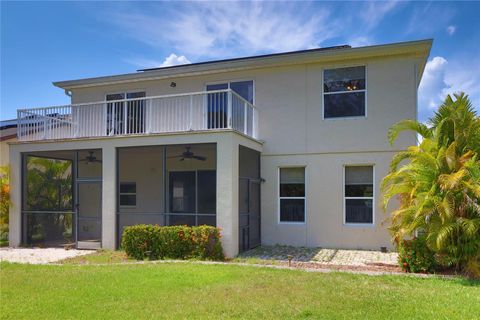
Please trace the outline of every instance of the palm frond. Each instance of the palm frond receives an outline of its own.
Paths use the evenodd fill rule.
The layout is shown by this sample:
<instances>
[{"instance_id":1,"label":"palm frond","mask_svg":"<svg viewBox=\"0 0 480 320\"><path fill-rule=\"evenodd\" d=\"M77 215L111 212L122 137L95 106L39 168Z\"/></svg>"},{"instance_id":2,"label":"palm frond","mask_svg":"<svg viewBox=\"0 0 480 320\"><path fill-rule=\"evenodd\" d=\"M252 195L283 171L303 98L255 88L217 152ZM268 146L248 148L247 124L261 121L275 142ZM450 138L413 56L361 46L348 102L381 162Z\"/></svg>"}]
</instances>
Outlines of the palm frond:
<instances>
[{"instance_id":1,"label":"palm frond","mask_svg":"<svg viewBox=\"0 0 480 320\"><path fill-rule=\"evenodd\" d=\"M392 146L399 134L404 131L412 131L418 134L424 138L431 138L432 134L431 130L424 124L414 120L407 119L399 122L395 124L389 129L388 134L388 141Z\"/></svg>"}]
</instances>

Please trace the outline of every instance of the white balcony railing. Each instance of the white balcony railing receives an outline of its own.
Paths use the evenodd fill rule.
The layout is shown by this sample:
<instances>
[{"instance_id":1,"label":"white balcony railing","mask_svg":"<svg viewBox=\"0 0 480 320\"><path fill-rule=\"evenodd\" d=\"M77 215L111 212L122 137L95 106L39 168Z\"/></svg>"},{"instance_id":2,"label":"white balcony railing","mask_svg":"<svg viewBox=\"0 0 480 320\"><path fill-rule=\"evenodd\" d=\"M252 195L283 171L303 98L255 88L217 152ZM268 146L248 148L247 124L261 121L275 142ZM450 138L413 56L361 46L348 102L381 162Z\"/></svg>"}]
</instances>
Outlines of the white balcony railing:
<instances>
[{"instance_id":1,"label":"white balcony railing","mask_svg":"<svg viewBox=\"0 0 480 320\"><path fill-rule=\"evenodd\" d=\"M92 137L101 137L125 135L132 135L227 129L231 129L257 139L258 127L258 112L255 106L233 91L229 89L225 90L180 94L110 101L18 110L18 140L23 141L33 141L51 139L62 139Z\"/></svg>"}]
</instances>

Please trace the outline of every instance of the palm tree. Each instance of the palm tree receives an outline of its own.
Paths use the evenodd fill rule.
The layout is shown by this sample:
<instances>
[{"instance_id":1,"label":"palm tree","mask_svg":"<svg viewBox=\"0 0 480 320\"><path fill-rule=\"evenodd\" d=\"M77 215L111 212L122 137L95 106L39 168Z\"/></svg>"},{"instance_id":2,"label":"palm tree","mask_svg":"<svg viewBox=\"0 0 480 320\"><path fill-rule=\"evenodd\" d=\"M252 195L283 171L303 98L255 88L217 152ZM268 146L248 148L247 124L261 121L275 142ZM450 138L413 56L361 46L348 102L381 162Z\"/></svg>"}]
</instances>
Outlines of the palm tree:
<instances>
[{"instance_id":1,"label":"palm tree","mask_svg":"<svg viewBox=\"0 0 480 320\"><path fill-rule=\"evenodd\" d=\"M398 244L405 238L411 237L421 230L425 234L428 247L440 256L471 275L480 276L480 121L467 95L461 93L446 97L444 102L429 120L428 125L412 120L404 120L394 125L389 131L388 138L392 145L400 132L408 130L419 134L421 141L418 146L411 146L406 150L395 155L391 162L390 173L382 180L383 204L385 211L391 199L398 198L401 206L392 212L390 219L390 229L394 241Z\"/></svg>"}]
</instances>

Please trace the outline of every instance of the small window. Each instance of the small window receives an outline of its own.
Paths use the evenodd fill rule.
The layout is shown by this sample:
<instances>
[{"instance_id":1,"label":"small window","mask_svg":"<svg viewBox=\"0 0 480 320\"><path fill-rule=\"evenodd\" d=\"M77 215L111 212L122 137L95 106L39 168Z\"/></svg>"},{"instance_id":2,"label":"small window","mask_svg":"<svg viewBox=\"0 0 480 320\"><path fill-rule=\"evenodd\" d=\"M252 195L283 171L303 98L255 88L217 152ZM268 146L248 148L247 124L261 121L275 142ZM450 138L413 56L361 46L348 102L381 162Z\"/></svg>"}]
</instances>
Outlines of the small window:
<instances>
[{"instance_id":1,"label":"small window","mask_svg":"<svg viewBox=\"0 0 480 320\"><path fill-rule=\"evenodd\" d=\"M280 222L297 223L301 223L305 222L305 167L299 168L280 168L279 200Z\"/></svg>"},{"instance_id":2,"label":"small window","mask_svg":"<svg viewBox=\"0 0 480 320\"><path fill-rule=\"evenodd\" d=\"M331 69L324 70L324 81L323 85L324 89L324 109L323 113L325 119L332 118L355 117L364 117L366 114L366 73L365 66L354 67Z\"/></svg>"},{"instance_id":3,"label":"small window","mask_svg":"<svg viewBox=\"0 0 480 320\"><path fill-rule=\"evenodd\" d=\"M119 192L120 200L120 206L125 207L132 207L136 206L136 183L134 182L121 182L120 185L120 194Z\"/></svg>"},{"instance_id":4,"label":"small window","mask_svg":"<svg viewBox=\"0 0 480 320\"><path fill-rule=\"evenodd\" d=\"M374 187L373 184L373 166L345 166L345 192L344 196L345 216L345 224L373 224Z\"/></svg>"}]
</instances>

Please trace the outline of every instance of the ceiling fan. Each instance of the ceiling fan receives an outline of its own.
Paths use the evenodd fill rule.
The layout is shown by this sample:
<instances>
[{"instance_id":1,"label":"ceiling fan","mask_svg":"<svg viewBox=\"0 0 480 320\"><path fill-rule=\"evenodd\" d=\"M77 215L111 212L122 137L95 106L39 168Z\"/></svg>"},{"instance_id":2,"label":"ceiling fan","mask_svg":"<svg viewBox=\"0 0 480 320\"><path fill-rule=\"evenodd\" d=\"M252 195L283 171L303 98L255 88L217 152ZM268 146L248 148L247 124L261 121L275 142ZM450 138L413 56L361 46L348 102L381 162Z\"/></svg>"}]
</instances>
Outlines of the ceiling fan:
<instances>
[{"instance_id":1,"label":"ceiling fan","mask_svg":"<svg viewBox=\"0 0 480 320\"><path fill-rule=\"evenodd\" d=\"M90 151L88 152L89 154L83 159L82 159L78 161L86 162L86 164L95 163L101 163L103 162L95 157L97 156L94 156L94 151Z\"/></svg>"},{"instance_id":2,"label":"ceiling fan","mask_svg":"<svg viewBox=\"0 0 480 320\"><path fill-rule=\"evenodd\" d=\"M207 157L196 155L190 150L192 148L190 147L185 147L186 149L182 154L174 156L168 157L169 158L180 158L179 162L180 161L184 161L186 159L194 159L202 161L205 161Z\"/></svg>"}]
</instances>

